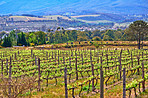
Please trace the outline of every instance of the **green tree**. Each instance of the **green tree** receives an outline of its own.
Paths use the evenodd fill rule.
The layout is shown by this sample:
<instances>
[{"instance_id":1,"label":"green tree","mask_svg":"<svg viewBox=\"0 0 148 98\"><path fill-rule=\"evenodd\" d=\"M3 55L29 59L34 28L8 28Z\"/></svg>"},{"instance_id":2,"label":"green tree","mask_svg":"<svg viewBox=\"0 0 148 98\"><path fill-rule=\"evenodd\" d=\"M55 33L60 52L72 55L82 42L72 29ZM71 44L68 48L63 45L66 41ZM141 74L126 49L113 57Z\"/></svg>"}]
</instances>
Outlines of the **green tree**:
<instances>
[{"instance_id":1,"label":"green tree","mask_svg":"<svg viewBox=\"0 0 148 98\"><path fill-rule=\"evenodd\" d=\"M100 37L96 36L91 40L96 41L101 41L102 39Z\"/></svg>"},{"instance_id":2,"label":"green tree","mask_svg":"<svg viewBox=\"0 0 148 98\"><path fill-rule=\"evenodd\" d=\"M26 33L26 39L29 44L31 43L35 45L39 44L38 43L37 37L36 36L34 32L28 32L30 33Z\"/></svg>"},{"instance_id":3,"label":"green tree","mask_svg":"<svg viewBox=\"0 0 148 98\"><path fill-rule=\"evenodd\" d=\"M113 41L113 38L109 37L111 36L106 35L103 37L103 41Z\"/></svg>"},{"instance_id":4,"label":"green tree","mask_svg":"<svg viewBox=\"0 0 148 98\"><path fill-rule=\"evenodd\" d=\"M62 29L63 30L64 30L63 26Z\"/></svg>"},{"instance_id":5,"label":"green tree","mask_svg":"<svg viewBox=\"0 0 148 98\"><path fill-rule=\"evenodd\" d=\"M8 34L4 31L3 31L1 32L0 33L0 38L1 40L3 36Z\"/></svg>"},{"instance_id":6,"label":"green tree","mask_svg":"<svg viewBox=\"0 0 148 98\"><path fill-rule=\"evenodd\" d=\"M83 31L79 31L78 33L78 37L77 40L80 41L87 41L88 39L87 33Z\"/></svg>"},{"instance_id":7,"label":"green tree","mask_svg":"<svg viewBox=\"0 0 148 98\"><path fill-rule=\"evenodd\" d=\"M54 35L54 42L57 43L62 43L63 42L62 39L63 37L61 32L60 31L56 31Z\"/></svg>"},{"instance_id":8,"label":"green tree","mask_svg":"<svg viewBox=\"0 0 148 98\"><path fill-rule=\"evenodd\" d=\"M101 33L100 30L96 30L92 32L91 37L92 38L97 37L95 36L101 37Z\"/></svg>"},{"instance_id":9,"label":"green tree","mask_svg":"<svg viewBox=\"0 0 148 98\"><path fill-rule=\"evenodd\" d=\"M48 29L49 34L51 31L51 29Z\"/></svg>"},{"instance_id":10,"label":"green tree","mask_svg":"<svg viewBox=\"0 0 148 98\"><path fill-rule=\"evenodd\" d=\"M114 39L115 37L114 31L115 32L114 30L107 30L104 34L104 36L107 35L109 36L109 39Z\"/></svg>"},{"instance_id":11,"label":"green tree","mask_svg":"<svg viewBox=\"0 0 148 98\"><path fill-rule=\"evenodd\" d=\"M2 39L0 39L0 45L2 45Z\"/></svg>"},{"instance_id":12,"label":"green tree","mask_svg":"<svg viewBox=\"0 0 148 98\"><path fill-rule=\"evenodd\" d=\"M12 42L12 46L13 46L17 45L17 41L16 32L14 30L10 32L9 35L10 38Z\"/></svg>"},{"instance_id":13,"label":"green tree","mask_svg":"<svg viewBox=\"0 0 148 98\"><path fill-rule=\"evenodd\" d=\"M86 31L88 30L85 31L88 38L91 39L92 39L92 32L90 31Z\"/></svg>"},{"instance_id":14,"label":"green tree","mask_svg":"<svg viewBox=\"0 0 148 98\"><path fill-rule=\"evenodd\" d=\"M141 41L142 41L146 38L144 37L148 35L148 24L145 22L141 20L137 20L139 21L136 21L130 24L126 31L128 32L126 32L129 39L132 40L137 40L138 44L138 49L140 49Z\"/></svg>"},{"instance_id":15,"label":"green tree","mask_svg":"<svg viewBox=\"0 0 148 98\"><path fill-rule=\"evenodd\" d=\"M115 35L114 40L116 41L120 41L122 37L122 31L118 31L118 30L114 32Z\"/></svg>"},{"instance_id":16,"label":"green tree","mask_svg":"<svg viewBox=\"0 0 148 98\"><path fill-rule=\"evenodd\" d=\"M46 40L45 36L46 36L45 32L41 31L36 31L38 32L35 32L36 37L39 45L46 44Z\"/></svg>"},{"instance_id":17,"label":"green tree","mask_svg":"<svg viewBox=\"0 0 148 98\"><path fill-rule=\"evenodd\" d=\"M54 35L51 31L51 33L49 33L48 37L49 35L49 41L50 45L52 43L54 43Z\"/></svg>"},{"instance_id":18,"label":"green tree","mask_svg":"<svg viewBox=\"0 0 148 98\"><path fill-rule=\"evenodd\" d=\"M25 33L21 32L22 33L18 33L17 45L22 46L23 45L27 46L27 42L25 37Z\"/></svg>"},{"instance_id":19,"label":"green tree","mask_svg":"<svg viewBox=\"0 0 148 98\"><path fill-rule=\"evenodd\" d=\"M6 37L6 35L3 40L3 42L2 46L5 47L11 47L12 45L12 43L10 37Z\"/></svg>"},{"instance_id":20,"label":"green tree","mask_svg":"<svg viewBox=\"0 0 148 98\"><path fill-rule=\"evenodd\" d=\"M73 39L72 41L77 41L78 33L77 35L78 31L76 30L72 30L71 33L71 35Z\"/></svg>"},{"instance_id":21,"label":"green tree","mask_svg":"<svg viewBox=\"0 0 148 98\"><path fill-rule=\"evenodd\" d=\"M128 41L128 37L126 33L124 33L121 38L122 41Z\"/></svg>"},{"instance_id":22,"label":"green tree","mask_svg":"<svg viewBox=\"0 0 148 98\"><path fill-rule=\"evenodd\" d=\"M57 32L60 28L61 27L57 27Z\"/></svg>"}]
</instances>

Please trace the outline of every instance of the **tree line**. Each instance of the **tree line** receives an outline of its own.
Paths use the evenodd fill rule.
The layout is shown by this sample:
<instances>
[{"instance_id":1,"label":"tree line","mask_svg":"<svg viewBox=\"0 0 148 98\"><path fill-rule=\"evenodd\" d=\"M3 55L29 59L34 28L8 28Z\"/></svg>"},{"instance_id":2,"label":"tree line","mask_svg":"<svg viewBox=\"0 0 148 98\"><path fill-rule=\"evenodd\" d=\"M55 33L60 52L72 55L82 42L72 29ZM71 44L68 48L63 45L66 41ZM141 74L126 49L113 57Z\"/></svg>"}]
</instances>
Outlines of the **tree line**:
<instances>
[{"instance_id":1,"label":"tree line","mask_svg":"<svg viewBox=\"0 0 148 98\"><path fill-rule=\"evenodd\" d=\"M32 46L46 44L53 44L69 42L78 41L133 41L137 40L138 43L141 43L141 41L146 40L148 40L148 25L146 22L139 20L141 21L136 21L130 24L130 25L127 29L123 30L119 29L115 30L108 29L110 30L105 30L99 31L101 30L90 31L84 30L86 31L72 30L64 30L64 28L61 29L61 31L59 26L55 32L49 29L48 32L39 31L35 32L31 32L25 33L18 30L14 30L12 31L8 34L4 32L2 32L1 31L0 36L4 35L6 36L1 37L0 44L1 45L4 47L19 46L24 46L22 45L28 46Z\"/></svg>"}]
</instances>

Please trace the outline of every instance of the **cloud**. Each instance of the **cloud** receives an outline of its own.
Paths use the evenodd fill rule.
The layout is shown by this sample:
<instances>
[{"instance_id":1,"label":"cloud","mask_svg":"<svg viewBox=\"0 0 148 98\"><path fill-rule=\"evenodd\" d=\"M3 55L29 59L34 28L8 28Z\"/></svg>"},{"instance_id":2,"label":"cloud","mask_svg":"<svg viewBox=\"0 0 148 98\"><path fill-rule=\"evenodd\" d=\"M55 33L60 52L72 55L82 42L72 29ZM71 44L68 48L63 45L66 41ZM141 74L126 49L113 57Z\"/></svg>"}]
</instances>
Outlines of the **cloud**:
<instances>
[{"instance_id":1,"label":"cloud","mask_svg":"<svg viewBox=\"0 0 148 98\"><path fill-rule=\"evenodd\" d=\"M5 1L1 1L0 4L1 5L5 4L6 2Z\"/></svg>"}]
</instances>

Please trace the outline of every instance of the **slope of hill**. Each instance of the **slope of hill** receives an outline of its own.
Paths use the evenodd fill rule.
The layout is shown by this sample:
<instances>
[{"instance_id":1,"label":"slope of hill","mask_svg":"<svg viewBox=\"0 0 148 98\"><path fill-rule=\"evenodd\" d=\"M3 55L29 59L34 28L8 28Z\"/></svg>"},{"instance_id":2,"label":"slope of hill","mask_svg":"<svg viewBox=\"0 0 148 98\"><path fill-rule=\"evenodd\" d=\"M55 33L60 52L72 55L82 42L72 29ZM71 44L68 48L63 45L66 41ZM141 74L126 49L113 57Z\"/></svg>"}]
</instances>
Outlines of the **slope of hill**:
<instances>
[{"instance_id":1,"label":"slope of hill","mask_svg":"<svg viewBox=\"0 0 148 98\"><path fill-rule=\"evenodd\" d=\"M107 13L132 14L147 14L148 12L148 6L147 8L148 1L146 0L29 0L31 1L25 0L1 0L0 3L0 14L21 14L25 13L32 14L40 15L57 14L61 14L70 13L79 14L96 13L100 12Z\"/></svg>"}]
</instances>

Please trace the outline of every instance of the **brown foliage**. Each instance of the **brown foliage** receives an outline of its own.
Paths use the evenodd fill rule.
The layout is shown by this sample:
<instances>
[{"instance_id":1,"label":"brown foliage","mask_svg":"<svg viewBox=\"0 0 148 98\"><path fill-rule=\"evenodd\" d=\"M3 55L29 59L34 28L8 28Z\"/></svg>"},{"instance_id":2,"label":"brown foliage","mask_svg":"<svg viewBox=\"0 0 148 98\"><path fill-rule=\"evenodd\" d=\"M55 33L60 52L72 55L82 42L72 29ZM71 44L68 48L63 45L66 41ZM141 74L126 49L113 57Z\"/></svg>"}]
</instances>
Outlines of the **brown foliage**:
<instances>
[{"instance_id":1,"label":"brown foliage","mask_svg":"<svg viewBox=\"0 0 148 98\"><path fill-rule=\"evenodd\" d=\"M19 94L21 94L27 90L29 90L33 88L36 88L35 84L36 80L36 77L22 77L24 78L15 79L11 79L10 83L8 79L3 79L1 84L0 85L0 89L2 89L3 95L4 96L8 97L9 98L17 98ZM9 95L9 89L11 89L11 93Z\"/></svg>"}]
</instances>

